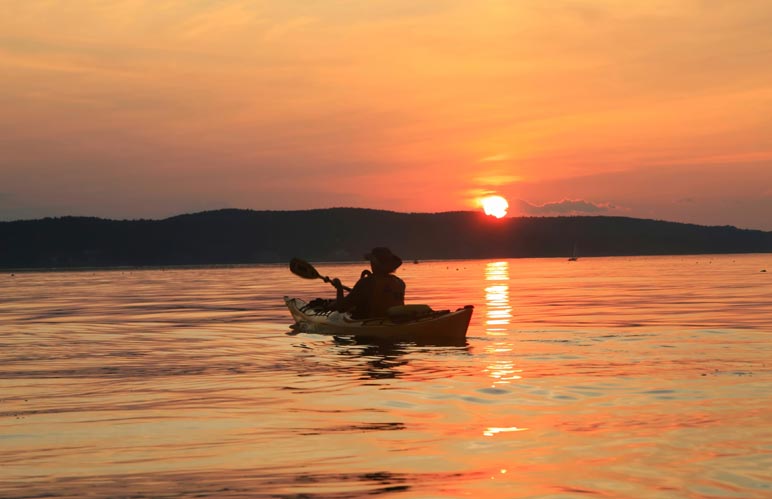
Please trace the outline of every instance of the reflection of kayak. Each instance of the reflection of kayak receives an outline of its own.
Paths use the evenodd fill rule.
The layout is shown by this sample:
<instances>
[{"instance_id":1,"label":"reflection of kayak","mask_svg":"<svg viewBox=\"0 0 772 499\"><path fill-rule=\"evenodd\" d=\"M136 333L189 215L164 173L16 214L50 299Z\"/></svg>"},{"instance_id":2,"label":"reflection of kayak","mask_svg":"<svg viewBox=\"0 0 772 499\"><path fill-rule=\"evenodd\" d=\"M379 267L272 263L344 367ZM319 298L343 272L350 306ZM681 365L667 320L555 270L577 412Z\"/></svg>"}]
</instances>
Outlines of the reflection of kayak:
<instances>
[{"instance_id":1,"label":"reflection of kayak","mask_svg":"<svg viewBox=\"0 0 772 499\"><path fill-rule=\"evenodd\" d=\"M393 307L389 311L389 318L353 319L350 314L331 311L325 307L323 303L308 303L300 299L285 297L285 301L296 323L292 328L300 332L335 335L384 340L402 340L448 342L464 340L474 307L469 305L452 312L448 310L434 311L425 305L408 305L400 307Z\"/></svg>"}]
</instances>

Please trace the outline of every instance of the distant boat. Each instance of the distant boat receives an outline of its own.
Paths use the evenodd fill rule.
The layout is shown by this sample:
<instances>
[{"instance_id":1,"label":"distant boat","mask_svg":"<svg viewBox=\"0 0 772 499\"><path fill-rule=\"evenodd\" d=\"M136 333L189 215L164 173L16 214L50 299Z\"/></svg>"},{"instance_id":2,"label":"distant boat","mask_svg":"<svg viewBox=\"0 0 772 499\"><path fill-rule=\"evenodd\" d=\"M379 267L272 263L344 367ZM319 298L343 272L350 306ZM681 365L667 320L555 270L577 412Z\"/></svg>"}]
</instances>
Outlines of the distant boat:
<instances>
[{"instance_id":1,"label":"distant boat","mask_svg":"<svg viewBox=\"0 0 772 499\"><path fill-rule=\"evenodd\" d=\"M572 256L568 258L568 261L577 261L578 259L578 255L577 248L576 244L574 244Z\"/></svg>"}]
</instances>

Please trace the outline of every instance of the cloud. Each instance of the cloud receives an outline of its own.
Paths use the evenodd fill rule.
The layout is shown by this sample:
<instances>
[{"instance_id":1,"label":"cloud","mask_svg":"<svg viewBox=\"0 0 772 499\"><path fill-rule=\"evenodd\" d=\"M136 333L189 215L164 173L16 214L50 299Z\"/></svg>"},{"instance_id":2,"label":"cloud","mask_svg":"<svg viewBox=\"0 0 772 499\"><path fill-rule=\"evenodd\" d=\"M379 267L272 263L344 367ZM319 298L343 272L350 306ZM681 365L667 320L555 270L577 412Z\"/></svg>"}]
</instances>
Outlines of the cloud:
<instances>
[{"instance_id":1,"label":"cloud","mask_svg":"<svg viewBox=\"0 0 772 499\"><path fill-rule=\"evenodd\" d=\"M597 203L581 200L572 200L567 199L557 202L552 202L539 205L530 203L523 200L519 200L519 206L522 213L530 215L569 215L590 214L605 213L618 207L610 203Z\"/></svg>"},{"instance_id":2,"label":"cloud","mask_svg":"<svg viewBox=\"0 0 772 499\"><path fill-rule=\"evenodd\" d=\"M493 186L497 186L509 184L517 182L521 180L521 177L513 175L501 175L491 174L491 175L476 177L474 180L477 184Z\"/></svg>"},{"instance_id":3,"label":"cloud","mask_svg":"<svg viewBox=\"0 0 772 499\"><path fill-rule=\"evenodd\" d=\"M479 162L483 163L488 162L498 162L507 161L511 159L511 155L504 153L500 154L497 154L481 158Z\"/></svg>"},{"instance_id":4,"label":"cloud","mask_svg":"<svg viewBox=\"0 0 772 499\"><path fill-rule=\"evenodd\" d=\"M277 41L287 36L291 36L293 33L303 29L312 24L318 22L318 20L312 17L306 16L301 16L275 25L266 31L263 37L265 41Z\"/></svg>"}]
</instances>

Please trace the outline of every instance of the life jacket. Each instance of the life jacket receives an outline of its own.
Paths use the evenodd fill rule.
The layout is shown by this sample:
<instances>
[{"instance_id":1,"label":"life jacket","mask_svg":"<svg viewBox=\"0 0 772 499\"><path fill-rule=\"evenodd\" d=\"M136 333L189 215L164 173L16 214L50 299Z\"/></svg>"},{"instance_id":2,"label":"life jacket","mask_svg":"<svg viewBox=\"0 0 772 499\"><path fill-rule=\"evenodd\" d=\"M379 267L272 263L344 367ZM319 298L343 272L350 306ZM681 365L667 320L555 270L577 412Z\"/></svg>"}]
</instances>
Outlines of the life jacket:
<instances>
[{"instance_id":1,"label":"life jacket","mask_svg":"<svg viewBox=\"0 0 772 499\"><path fill-rule=\"evenodd\" d=\"M373 281L370 288L369 305L369 309L366 314L370 317L383 317L387 315L387 311L391 306L404 305L405 284L402 280L393 274L383 275L377 275L373 274L366 278Z\"/></svg>"}]
</instances>

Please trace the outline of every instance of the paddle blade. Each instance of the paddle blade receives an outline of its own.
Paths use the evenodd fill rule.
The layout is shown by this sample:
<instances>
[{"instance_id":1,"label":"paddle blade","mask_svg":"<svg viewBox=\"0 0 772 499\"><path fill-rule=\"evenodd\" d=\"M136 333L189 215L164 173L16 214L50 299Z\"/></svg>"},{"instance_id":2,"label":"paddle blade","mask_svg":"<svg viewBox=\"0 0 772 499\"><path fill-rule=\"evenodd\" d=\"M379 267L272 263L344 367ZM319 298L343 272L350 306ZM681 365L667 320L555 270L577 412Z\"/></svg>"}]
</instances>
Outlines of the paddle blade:
<instances>
[{"instance_id":1,"label":"paddle blade","mask_svg":"<svg viewBox=\"0 0 772 499\"><path fill-rule=\"evenodd\" d=\"M320 278L318 271L309 263L301 259L297 258L293 258L290 262L289 266L292 273L300 277L307 279L315 279Z\"/></svg>"}]
</instances>

